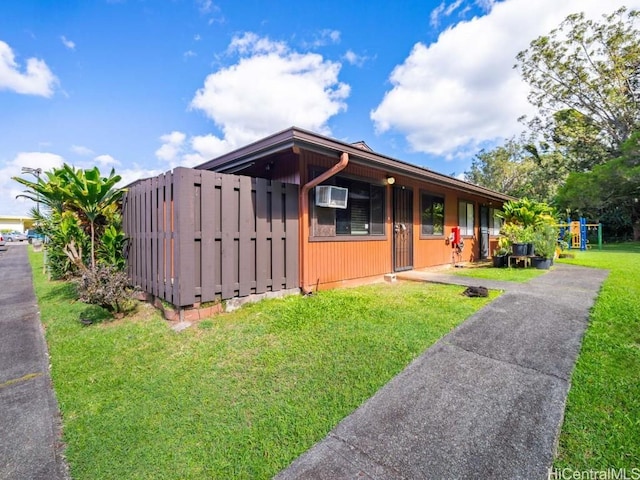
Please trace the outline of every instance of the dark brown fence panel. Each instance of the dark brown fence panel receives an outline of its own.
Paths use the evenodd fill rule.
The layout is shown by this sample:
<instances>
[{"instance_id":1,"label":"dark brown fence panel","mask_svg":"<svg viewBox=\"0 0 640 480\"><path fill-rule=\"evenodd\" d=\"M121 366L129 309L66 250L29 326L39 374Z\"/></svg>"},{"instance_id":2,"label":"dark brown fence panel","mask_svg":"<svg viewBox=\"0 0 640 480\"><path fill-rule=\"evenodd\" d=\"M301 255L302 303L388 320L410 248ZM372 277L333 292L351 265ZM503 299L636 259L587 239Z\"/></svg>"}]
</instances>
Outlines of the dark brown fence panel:
<instances>
[{"instance_id":1,"label":"dark brown fence panel","mask_svg":"<svg viewBox=\"0 0 640 480\"><path fill-rule=\"evenodd\" d=\"M125 197L123 211L125 231L128 238L128 271L131 282L144 290L177 306L188 306L198 303L298 287L298 186L269 180L190 169L182 167L154 178L138 181L130 187Z\"/></svg>"}]
</instances>

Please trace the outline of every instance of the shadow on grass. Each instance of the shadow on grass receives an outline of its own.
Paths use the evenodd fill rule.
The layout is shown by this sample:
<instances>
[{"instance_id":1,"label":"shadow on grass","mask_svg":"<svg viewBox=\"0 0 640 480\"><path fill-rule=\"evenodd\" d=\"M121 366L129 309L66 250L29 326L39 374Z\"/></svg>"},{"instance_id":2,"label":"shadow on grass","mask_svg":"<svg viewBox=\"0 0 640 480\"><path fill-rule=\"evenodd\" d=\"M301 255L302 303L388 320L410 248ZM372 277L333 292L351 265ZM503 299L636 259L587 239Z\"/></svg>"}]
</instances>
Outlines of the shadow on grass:
<instances>
[{"instance_id":1,"label":"shadow on grass","mask_svg":"<svg viewBox=\"0 0 640 480\"><path fill-rule=\"evenodd\" d=\"M87 326L93 324L100 323L106 320L112 320L113 318L112 314L105 309L99 306L95 305L87 305L87 307L80 312L79 316L79 320L82 324Z\"/></svg>"},{"instance_id":2,"label":"shadow on grass","mask_svg":"<svg viewBox=\"0 0 640 480\"><path fill-rule=\"evenodd\" d=\"M42 300L71 300L75 301L77 298L77 291L76 287L73 283L69 282L62 282L57 285L54 285L50 287L48 292L42 294Z\"/></svg>"}]
</instances>

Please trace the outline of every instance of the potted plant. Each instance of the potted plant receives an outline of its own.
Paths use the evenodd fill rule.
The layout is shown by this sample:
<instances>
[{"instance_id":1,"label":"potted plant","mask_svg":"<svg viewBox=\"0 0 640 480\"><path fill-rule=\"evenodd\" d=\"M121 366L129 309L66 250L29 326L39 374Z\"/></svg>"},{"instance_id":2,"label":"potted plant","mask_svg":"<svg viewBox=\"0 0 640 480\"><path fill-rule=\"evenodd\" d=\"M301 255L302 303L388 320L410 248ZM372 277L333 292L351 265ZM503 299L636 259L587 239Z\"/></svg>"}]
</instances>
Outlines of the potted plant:
<instances>
[{"instance_id":1,"label":"potted plant","mask_svg":"<svg viewBox=\"0 0 640 480\"><path fill-rule=\"evenodd\" d=\"M554 225L548 222L542 222L535 227L533 234L533 241L536 254L532 261L533 265L537 268L542 269L548 269L551 265L556 251L558 230Z\"/></svg>"},{"instance_id":2,"label":"potted plant","mask_svg":"<svg viewBox=\"0 0 640 480\"><path fill-rule=\"evenodd\" d=\"M527 256L527 246L525 241L528 237L529 233L525 232L525 228L522 224L508 222L503 225L501 232L507 239L511 247L511 251L514 256Z\"/></svg>"},{"instance_id":3,"label":"potted plant","mask_svg":"<svg viewBox=\"0 0 640 480\"><path fill-rule=\"evenodd\" d=\"M534 227L531 225L529 225L525 227L524 226L521 237L521 242L526 245L526 256L534 256L535 246L533 241L534 237Z\"/></svg>"},{"instance_id":4,"label":"potted plant","mask_svg":"<svg viewBox=\"0 0 640 480\"><path fill-rule=\"evenodd\" d=\"M493 267L499 268L506 267L508 263L508 256L510 249L510 241L505 237L503 236L498 239L498 244L496 248L493 253Z\"/></svg>"}]
</instances>

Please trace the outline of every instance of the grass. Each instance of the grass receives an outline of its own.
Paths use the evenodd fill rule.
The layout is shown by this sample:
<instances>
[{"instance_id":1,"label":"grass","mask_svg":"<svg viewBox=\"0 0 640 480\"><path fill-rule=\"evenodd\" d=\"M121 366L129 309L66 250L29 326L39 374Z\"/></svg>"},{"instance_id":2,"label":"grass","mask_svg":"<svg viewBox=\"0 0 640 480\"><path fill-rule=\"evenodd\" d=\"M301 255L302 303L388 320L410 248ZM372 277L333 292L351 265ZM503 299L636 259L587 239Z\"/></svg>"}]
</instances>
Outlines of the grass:
<instances>
[{"instance_id":1,"label":"grass","mask_svg":"<svg viewBox=\"0 0 640 480\"><path fill-rule=\"evenodd\" d=\"M592 250L578 253L575 259L561 261L567 263L609 269L610 273L592 310L589 326L585 335L580 355L572 379L572 385L568 398L555 466L559 469L567 468L576 471L615 469L627 469L627 475L631 475L632 469L640 469L640 242L608 246L601 251Z\"/></svg>"},{"instance_id":2,"label":"grass","mask_svg":"<svg viewBox=\"0 0 640 480\"><path fill-rule=\"evenodd\" d=\"M489 299L467 298L461 295L464 287L413 283L384 284L323 292L311 297L291 297L249 305L233 313L211 318L177 335L155 311L143 308L135 317L109 322L93 311L94 325L84 326L78 319L88 306L74 301L73 287L66 284L46 281L41 274L42 255L30 253L36 290L51 357L53 382L63 416L65 453L74 479L135 479L270 478L316 442L434 342L498 294L493 291Z\"/></svg>"},{"instance_id":3,"label":"grass","mask_svg":"<svg viewBox=\"0 0 640 480\"><path fill-rule=\"evenodd\" d=\"M514 267L508 268L478 267L472 266L468 268L455 268L446 271L460 276L465 276L483 279L517 282L526 282L548 271L534 268L518 268Z\"/></svg>"}]
</instances>

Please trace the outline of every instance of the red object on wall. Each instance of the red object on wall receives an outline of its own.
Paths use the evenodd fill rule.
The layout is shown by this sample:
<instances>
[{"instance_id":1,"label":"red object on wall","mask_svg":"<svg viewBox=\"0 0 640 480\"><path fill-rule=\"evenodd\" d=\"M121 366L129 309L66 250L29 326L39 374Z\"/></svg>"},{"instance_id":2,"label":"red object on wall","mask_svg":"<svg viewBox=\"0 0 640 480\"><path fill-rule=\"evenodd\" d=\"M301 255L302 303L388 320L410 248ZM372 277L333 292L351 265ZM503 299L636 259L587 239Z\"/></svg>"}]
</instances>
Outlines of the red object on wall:
<instances>
[{"instance_id":1,"label":"red object on wall","mask_svg":"<svg viewBox=\"0 0 640 480\"><path fill-rule=\"evenodd\" d=\"M461 227L457 226L456 227L452 227L452 237L453 235L452 243L452 247L454 247L460 244L461 238L460 232L460 228Z\"/></svg>"}]
</instances>

